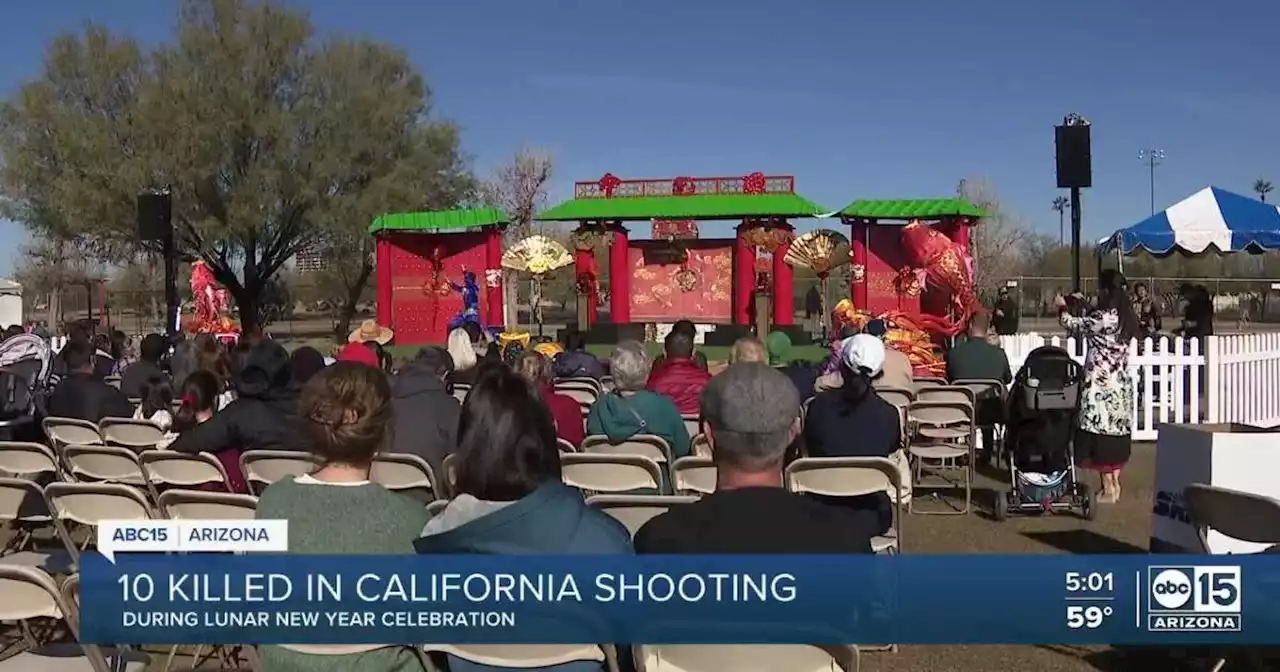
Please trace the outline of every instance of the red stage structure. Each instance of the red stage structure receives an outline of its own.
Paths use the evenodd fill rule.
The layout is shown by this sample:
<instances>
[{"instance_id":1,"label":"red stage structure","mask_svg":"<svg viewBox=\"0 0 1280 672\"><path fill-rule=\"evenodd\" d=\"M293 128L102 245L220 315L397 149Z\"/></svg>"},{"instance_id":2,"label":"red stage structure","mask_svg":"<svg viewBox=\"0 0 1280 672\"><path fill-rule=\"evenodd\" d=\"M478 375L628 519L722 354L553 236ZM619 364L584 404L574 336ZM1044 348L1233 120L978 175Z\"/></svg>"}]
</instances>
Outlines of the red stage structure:
<instances>
[{"instance_id":1,"label":"red stage structure","mask_svg":"<svg viewBox=\"0 0 1280 672\"><path fill-rule=\"evenodd\" d=\"M693 319L704 323L726 323L746 327L751 321L752 300L758 286L757 263L761 256L771 257L765 285L774 298L774 325L792 327L794 305L791 268L783 261L794 230L787 219L820 215L823 208L795 193L794 176L767 176L759 172L737 177L680 177L661 179L622 180L609 173L597 180L575 183L575 198L538 215L541 221L578 221L574 236L578 291L588 304L587 317L592 325L599 324L600 271L594 255L597 242L605 236L609 251L609 315L612 325L629 325L637 318ZM731 251L727 269L731 275L728 315L717 315L725 262L720 258L715 239L698 239L697 221L738 220L735 239L722 241ZM676 313L633 315L633 308L642 305L647 312L658 302L649 274L669 273L669 281L659 286L685 292L701 292L700 298L676 297L667 302ZM652 241L632 241L624 222L652 221ZM636 293L637 271L645 275L642 293ZM705 310L697 314L686 314L701 304ZM654 270L655 265L668 267L665 271ZM634 247L642 248L642 254L634 254ZM650 259L661 259L661 263L649 264Z\"/></svg>"},{"instance_id":2,"label":"red stage structure","mask_svg":"<svg viewBox=\"0 0 1280 672\"><path fill-rule=\"evenodd\" d=\"M503 250L502 235L508 221L504 214L492 207L449 211L388 214L376 218L368 230L376 237L377 322L394 330L396 343L401 345L442 344L447 338L449 323L465 310L462 290L465 272L473 273L480 287L477 309L480 321L486 326L501 326L504 321L501 261Z\"/></svg>"}]
</instances>

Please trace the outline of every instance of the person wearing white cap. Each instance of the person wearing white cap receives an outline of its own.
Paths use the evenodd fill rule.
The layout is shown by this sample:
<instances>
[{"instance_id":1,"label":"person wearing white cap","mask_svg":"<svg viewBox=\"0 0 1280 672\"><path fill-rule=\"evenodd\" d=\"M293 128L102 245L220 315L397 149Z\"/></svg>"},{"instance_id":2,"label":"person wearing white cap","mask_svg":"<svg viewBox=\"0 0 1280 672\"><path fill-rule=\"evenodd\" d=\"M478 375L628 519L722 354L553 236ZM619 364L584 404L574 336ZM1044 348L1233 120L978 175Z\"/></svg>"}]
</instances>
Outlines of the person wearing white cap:
<instances>
[{"instance_id":1,"label":"person wearing white cap","mask_svg":"<svg viewBox=\"0 0 1280 672\"><path fill-rule=\"evenodd\" d=\"M889 457L900 447L901 435L898 411L889 403L879 397L871 381L882 373L886 357L885 344L878 338L868 334L859 334L844 340L840 353L839 371L842 383L840 387L820 392L810 403L804 426L804 437L809 456L817 457ZM881 535L892 525L891 504L887 493L877 493L855 498L840 498L832 502L851 506L863 512L873 535Z\"/></svg>"}]
</instances>

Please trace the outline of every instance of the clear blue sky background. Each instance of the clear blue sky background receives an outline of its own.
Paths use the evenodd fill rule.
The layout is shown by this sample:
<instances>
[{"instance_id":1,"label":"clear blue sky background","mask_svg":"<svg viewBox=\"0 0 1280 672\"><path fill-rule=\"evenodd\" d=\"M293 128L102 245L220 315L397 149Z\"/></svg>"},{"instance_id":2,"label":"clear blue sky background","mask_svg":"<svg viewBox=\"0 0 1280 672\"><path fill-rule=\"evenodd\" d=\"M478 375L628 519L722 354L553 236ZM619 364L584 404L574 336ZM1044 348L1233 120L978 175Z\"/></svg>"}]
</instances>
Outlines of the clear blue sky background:
<instances>
[{"instance_id":1,"label":"clear blue sky background","mask_svg":"<svg viewBox=\"0 0 1280 672\"><path fill-rule=\"evenodd\" d=\"M1135 155L1140 148L1161 147L1169 155L1156 174L1156 200L1160 208L1210 184L1247 195L1258 176L1280 181L1277 74L1280 4L1270 0L1080 0L1070 3L1011 0L896 2L718 0L621 2L456 0L429 2L316 0L293 3L308 9L323 32L354 31L406 48L434 88L437 114L457 121L481 176L525 145L546 148L558 159L552 202L571 196L573 183L611 172L622 178L765 173L797 175L799 192L834 210L855 198L950 196L961 177L987 177L1011 211L1038 230L1056 234L1053 127L1068 112L1079 111L1093 122L1094 185L1083 197L1086 234L1096 237L1149 215L1148 172ZM150 42L167 39L176 17L173 0L7 0L0 15L0 94L39 74L45 45L54 35L96 20ZM8 271L24 231L12 222L0 222L0 274Z\"/></svg>"}]
</instances>

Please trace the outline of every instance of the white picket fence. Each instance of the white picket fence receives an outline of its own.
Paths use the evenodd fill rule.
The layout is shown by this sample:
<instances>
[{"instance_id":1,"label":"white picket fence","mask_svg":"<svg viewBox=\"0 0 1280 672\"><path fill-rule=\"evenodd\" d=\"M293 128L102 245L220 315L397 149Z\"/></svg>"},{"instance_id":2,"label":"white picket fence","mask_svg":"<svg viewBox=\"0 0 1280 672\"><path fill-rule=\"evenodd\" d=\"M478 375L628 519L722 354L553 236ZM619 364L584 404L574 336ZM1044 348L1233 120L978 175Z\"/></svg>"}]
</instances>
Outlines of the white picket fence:
<instances>
[{"instance_id":1,"label":"white picket fence","mask_svg":"<svg viewBox=\"0 0 1280 672\"><path fill-rule=\"evenodd\" d=\"M1215 335L1204 339L1163 338L1135 340L1130 343L1129 365L1134 379L1134 440L1155 441L1161 423L1239 423L1264 427L1280 426L1280 333ZM1001 336L1001 344L1009 358L1011 369L1017 371L1033 349L1046 345L1064 348L1079 362L1084 363L1087 343L1074 337L1047 337L1032 333Z\"/></svg>"}]
</instances>

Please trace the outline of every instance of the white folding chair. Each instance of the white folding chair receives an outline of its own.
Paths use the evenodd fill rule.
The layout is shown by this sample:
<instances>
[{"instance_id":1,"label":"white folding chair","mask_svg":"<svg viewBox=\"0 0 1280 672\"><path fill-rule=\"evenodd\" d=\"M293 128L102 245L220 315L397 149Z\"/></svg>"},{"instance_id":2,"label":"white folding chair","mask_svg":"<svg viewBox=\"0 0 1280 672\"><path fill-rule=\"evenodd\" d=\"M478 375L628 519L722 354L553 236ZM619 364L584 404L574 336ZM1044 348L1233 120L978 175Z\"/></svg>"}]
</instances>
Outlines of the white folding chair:
<instances>
[{"instance_id":1,"label":"white folding chair","mask_svg":"<svg viewBox=\"0 0 1280 672\"><path fill-rule=\"evenodd\" d=\"M723 672L729 670L736 672L859 672L859 655L857 646L838 647L801 645L752 645L646 645L633 647L636 668L648 672Z\"/></svg>"},{"instance_id":2,"label":"white folding chair","mask_svg":"<svg viewBox=\"0 0 1280 672\"><path fill-rule=\"evenodd\" d=\"M929 387L942 386L946 386L949 382L943 378L935 377L915 377L912 381L913 390L918 393L922 389Z\"/></svg>"},{"instance_id":3,"label":"white folding chair","mask_svg":"<svg viewBox=\"0 0 1280 672\"><path fill-rule=\"evenodd\" d=\"M154 511L140 490L126 485L111 483L53 483L45 488L45 497L59 535L73 562L78 567L81 548L87 548L94 540L92 533L79 545L75 542L68 522L95 529L101 520L143 520L155 518Z\"/></svg>"},{"instance_id":4,"label":"white folding chair","mask_svg":"<svg viewBox=\"0 0 1280 672\"><path fill-rule=\"evenodd\" d=\"M702 495L715 493L717 478L717 470L711 458L691 455L676 460L670 467L673 492L682 495L693 494Z\"/></svg>"},{"instance_id":5,"label":"white folding chair","mask_svg":"<svg viewBox=\"0 0 1280 672\"><path fill-rule=\"evenodd\" d=\"M875 388L876 394L882 399L897 407L905 407L915 400L915 391L903 388L889 387Z\"/></svg>"},{"instance_id":6,"label":"white folding chair","mask_svg":"<svg viewBox=\"0 0 1280 672\"><path fill-rule=\"evenodd\" d=\"M973 475L973 437L975 428L972 404L946 401L939 402L915 401L907 409L908 432L912 437L906 451L913 464L913 487L932 490L933 498L941 500L940 491L954 489L958 484L944 474L956 472L961 474L964 493L964 507L952 507L955 511L919 511L916 505L919 498L913 496L908 506L909 513L928 515L967 515L971 507ZM923 473L927 470L945 482L925 482Z\"/></svg>"},{"instance_id":7,"label":"white folding chair","mask_svg":"<svg viewBox=\"0 0 1280 672\"><path fill-rule=\"evenodd\" d=\"M138 450L153 449L165 441L165 432L149 420L128 418L108 417L102 419L99 423L99 430L104 442L110 445L124 446Z\"/></svg>"},{"instance_id":8,"label":"white folding chair","mask_svg":"<svg viewBox=\"0 0 1280 672\"><path fill-rule=\"evenodd\" d=\"M1213 554L1209 542L1209 533L1213 531L1235 540L1258 544L1280 544L1280 500L1266 496L1199 483L1187 485L1184 491L1189 516L1196 527L1203 554Z\"/></svg>"},{"instance_id":9,"label":"white folding chair","mask_svg":"<svg viewBox=\"0 0 1280 672\"><path fill-rule=\"evenodd\" d=\"M599 395L598 391L594 388L587 387L573 383L557 382L555 386L555 392L571 398L578 402L581 405L591 406L598 399Z\"/></svg>"},{"instance_id":10,"label":"white folding chair","mask_svg":"<svg viewBox=\"0 0 1280 672\"><path fill-rule=\"evenodd\" d=\"M900 473L894 463L886 458L868 457L815 457L798 459L789 464L785 471L785 481L788 491L799 493L810 493L832 497L856 497L884 493L898 493L902 486ZM901 528L904 518L901 500L896 496L890 495L895 502L895 512L893 524L884 535L875 537L872 541L872 550L878 554L899 554L901 550Z\"/></svg>"},{"instance_id":11,"label":"white folding chair","mask_svg":"<svg viewBox=\"0 0 1280 672\"><path fill-rule=\"evenodd\" d=\"M436 496L437 486L436 478L428 462L418 455L397 453L379 453L375 455L371 468L370 480L381 485L389 490L415 495L417 499L424 502L429 501Z\"/></svg>"},{"instance_id":12,"label":"white folding chair","mask_svg":"<svg viewBox=\"0 0 1280 672\"><path fill-rule=\"evenodd\" d=\"M172 488L180 488L189 489L213 483L217 484L228 493L232 491L225 468L217 458L207 452L193 455L166 450L148 450L142 452L137 458L153 501L159 501L160 494L165 490Z\"/></svg>"},{"instance_id":13,"label":"white folding chair","mask_svg":"<svg viewBox=\"0 0 1280 672\"><path fill-rule=\"evenodd\" d=\"M580 661L600 663L607 672L618 672L616 649L612 645L512 644L501 645L489 644L428 644L423 648L428 654L435 653L458 658L482 666L503 669L545 669ZM429 660L427 668L430 672L442 672L442 668Z\"/></svg>"},{"instance_id":14,"label":"white folding chair","mask_svg":"<svg viewBox=\"0 0 1280 672\"><path fill-rule=\"evenodd\" d=\"M462 383L454 383L452 386L453 391L452 393L455 399L460 403L465 402L466 397L471 388L471 385Z\"/></svg>"},{"instance_id":15,"label":"white folding chair","mask_svg":"<svg viewBox=\"0 0 1280 672\"><path fill-rule=\"evenodd\" d=\"M580 376L578 377L570 377L558 379L554 382L557 387L563 385L574 386L595 391L598 397L603 391L603 386L601 382L591 377Z\"/></svg>"},{"instance_id":16,"label":"white folding chair","mask_svg":"<svg viewBox=\"0 0 1280 672\"><path fill-rule=\"evenodd\" d=\"M687 432L690 437L696 436L702 433L700 416L695 414L682 414L681 418Z\"/></svg>"},{"instance_id":17,"label":"white folding chair","mask_svg":"<svg viewBox=\"0 0 1280 672\"><path fill-rule=\"evenodd\" d=\"M170 519L201 520L251 520L255 517L258 498L250 495L192 490L170 489L160 494L157 504L158 511L165 517Z\"/></svg>"},{"instance_id":18,"label":"white folding chair","mask_svg":"<svg viewBox=\"0 0 1280 672\"><path fill-rule=\"evenodd\" d=\"M43 483L55 480L61 475L61 469L55 452L48 447L38 443L28 442L0 441L0 475L16 476Z\"/></svg>"},{"instance_id":19,"label":"white folding chair","mask_svg":"<svg viewBox=\"0 0 1280 672\"><path fill-rule=\"evenodd\" d=\"M675 506L696 502L700 497L683 495L642 495L605 494L588 497L585 503L608 514L623 524L633 537L644 524Z\"/></svg>"},{"instance_id":20,"label":"white folding chair","mask_svg":"<svg viewBox=\"0 0 1280 672\"><path fill-rule=\"evenodd\" d=\"M51 416L45 418L42 422L42 426L51 446L56 450L61 446L70 445L100 445L104 443L97 425L88 421L71 418Z\"/></svg>"},{"instance_id":21,"label":"white folding chair","mask_svg":"<svg viewBox=\"0 0 1280 672\"><path fill-rule=\"evenodd\" d=\"M312 454L298 451L266 450L252 450L241 453L240 464L242 472L251 489L258 493L267 486L282 479L311 473L321 466L320 460Z\"/></svg>"},{"instance_id":22,"label":"white folding chair","mask_svg":"<svg viewBox=\"0 0 1280 672\"><path fill-rule=\"evenodd\" d=\"M660 489L662 481L662 468L654 458L641 455L630 455L579 453L577 454L561 454L562 482L590 493L621 493L641 489Z\"/></svg>"},{"instance_id":23,"label":"white folding chair","mask_svg":"<svg viewBox=\"0 0 1280 672\"><path fill-rule=\"evenodd\" d=\"M33 532L43 529L56 529L46 501L43 488L39 483L23 478L0 477L0 524L17 528L0 550L0 563L42 567L54 573L70 567L70 557L58 552L45 552L37 549L34 543Z\"/></svg>"},{"instance_id":24,"label":"white folding chair","mask_svg":"<svg viewBox=\"0 0 1280 672\"><path fill-rule=\"evenodd\" d=\"M671 449L666 440L659 436L648 434L638 434L613 444L606 435L593 435L585 438L582 445L582 452L590 454L621 455L636 455L648 457L662 464L669 464L672 460Z\"/></svg>"},{"instance_id":25,"label":"white folding chair","mask_svg":"<svg viewBox=\"0 0 1280 672\"><path fill-rule=\"evenodd\" d=\"M460 459L457 453L450 453L442 460L441 469L443 472L443 481L441 489L444 496L439 498L451 498L456 495L456 487L457 465Z\"/></svg>"},{"instance_id":26,"label":"white folding chair","mask_svg":"<svg viewBox=\"0 0 1280 672\"><path fill-rule=\"evenodd\" d=\"M710 439L704 434L697 434L691 438L691 455L701 457L711 458L713 451Z\"/></svg>"},{"instance_id":27,"label":"white folding chair","mask_svg":"<svg viewBox=\"0 0 1280 672\"><path fill-rule=\"evenodd\" d=\"M137 453L128 448L102 445L68 445L59 449L71 480L78 482L96 482L117 483L146 488L147 482L140 465Z\"/></svg>"},{"instance_id":28,"label":"white folding chair","mask_svg":"<svg viewBox=\"0 0 1280 672\"><path fill-rule=\"evenodd\" d=\"M557 444L561 453L577 453L579 449L566 439L561 438L557 438Z\"/></svg>"}]
</instances>

